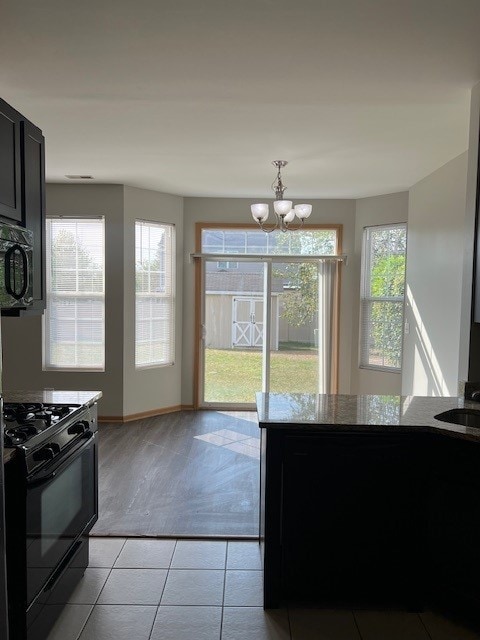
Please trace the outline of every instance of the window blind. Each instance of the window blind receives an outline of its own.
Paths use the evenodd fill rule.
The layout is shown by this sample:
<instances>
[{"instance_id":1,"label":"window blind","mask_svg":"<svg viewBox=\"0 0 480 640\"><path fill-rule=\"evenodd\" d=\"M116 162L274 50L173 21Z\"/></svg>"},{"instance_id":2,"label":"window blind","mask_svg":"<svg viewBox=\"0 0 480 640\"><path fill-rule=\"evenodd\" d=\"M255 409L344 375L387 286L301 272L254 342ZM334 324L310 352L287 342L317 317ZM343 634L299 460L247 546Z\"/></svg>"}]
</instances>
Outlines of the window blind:
<instances>
[{"instance_id":1,"label":"window blind","mask_svg":"<svg viewBox=\"0 0 480 640\"><path fill-rule=\"evenodd\" d=\"M47 307L45 317L44 348L44 369L71 369L104 370L105 363L104 328L105 323L104 266L105 259L104 218L47 218L46 224L47 238Z\"/></svg>"},{"instance_id":2,"label":"window blind","mask_svg":"<svg viewBox=\"0 0 480 640\"><path fill-rule=\"evenodd\" d=\"M394 224L364 228L362 256L361 312L360 337L360 367L394 371L400 371L402 360L406 243L406 224Z\"/></svg>"},{"instance_id":3,"label":"window blind","mask_svg":"<svg viewBox=\"0 0 480 640\"><path fill-rule=\"evenodd\" d=\"M135 363L137 368L173 364L175 351L175 231L174 225L137 220L135 224L136 237L135 248L135 280L136 288L135 311L136 318L135 345Z\"/></svg>"}]
</instances>

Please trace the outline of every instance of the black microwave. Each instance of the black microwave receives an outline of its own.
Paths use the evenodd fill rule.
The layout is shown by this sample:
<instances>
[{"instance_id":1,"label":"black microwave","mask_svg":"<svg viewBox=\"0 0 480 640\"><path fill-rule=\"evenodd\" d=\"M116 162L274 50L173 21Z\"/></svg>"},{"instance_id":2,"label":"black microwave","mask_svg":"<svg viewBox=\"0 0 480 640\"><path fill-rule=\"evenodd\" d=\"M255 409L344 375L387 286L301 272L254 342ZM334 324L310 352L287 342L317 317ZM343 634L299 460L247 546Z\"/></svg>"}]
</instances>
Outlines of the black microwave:
<instances>
[{"instance_id":1,"label":"black microwave","mask_svg":"<svg viewBox=\"0 0 480 640\"><path fill-rule=\"evenodd\" d=\"M33 234L30 230L17 226L6 224L0 224L0 308L24 308L30 306L33 302Z\"/></svg>"}]
</instances>

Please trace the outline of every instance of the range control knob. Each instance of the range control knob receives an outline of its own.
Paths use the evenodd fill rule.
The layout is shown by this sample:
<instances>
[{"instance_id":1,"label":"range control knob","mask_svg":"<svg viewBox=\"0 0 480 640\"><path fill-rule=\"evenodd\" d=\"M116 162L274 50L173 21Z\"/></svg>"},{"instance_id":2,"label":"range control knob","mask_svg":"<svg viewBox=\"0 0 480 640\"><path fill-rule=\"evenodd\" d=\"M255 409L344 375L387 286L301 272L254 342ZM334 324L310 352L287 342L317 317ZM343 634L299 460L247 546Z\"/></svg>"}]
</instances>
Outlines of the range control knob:
<instances>
[{"instance_id":1,"label":"range control knob","mask_svg":"<svg viewBox=\"0 0 480 640\"><path fill-rule=\"evenodd\" d=\"M33 454L33 459L36 461L43 461L52 460L56 456L60 449L59 445L54 443L52 444L48 444L43 447L38 451Z\"/></svg>"},{"instance_id":2,"label":"range control knob","mask_svg":"<svg viewBox=\"0 0 480 640\"><path fill-rule=\"evenodd\" d=\"M80 421L76 423L69 427L67 431L69 435L82 435L86 432L89 427L89 423L86 421Z\"/></svg>"}]
</instances>

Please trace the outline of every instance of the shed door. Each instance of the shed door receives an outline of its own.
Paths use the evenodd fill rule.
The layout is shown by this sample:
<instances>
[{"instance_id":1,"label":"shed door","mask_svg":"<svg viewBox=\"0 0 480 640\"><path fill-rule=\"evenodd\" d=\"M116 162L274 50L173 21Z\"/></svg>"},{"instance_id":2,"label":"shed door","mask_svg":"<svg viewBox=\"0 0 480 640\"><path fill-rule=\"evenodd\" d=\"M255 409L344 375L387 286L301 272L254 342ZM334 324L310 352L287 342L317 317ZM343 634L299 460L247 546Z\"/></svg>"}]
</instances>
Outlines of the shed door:
<instances>
[{"instance_id":1,"label":"shed door","mask_svg":"<svg viewBox=\"0 0 480 640\"><path fill-rule=\"evenodd\" d=\"M232 347L261 347L263 342L263 300L260 298L247 298L233 297Z\"/></svg>"}]
</instances>

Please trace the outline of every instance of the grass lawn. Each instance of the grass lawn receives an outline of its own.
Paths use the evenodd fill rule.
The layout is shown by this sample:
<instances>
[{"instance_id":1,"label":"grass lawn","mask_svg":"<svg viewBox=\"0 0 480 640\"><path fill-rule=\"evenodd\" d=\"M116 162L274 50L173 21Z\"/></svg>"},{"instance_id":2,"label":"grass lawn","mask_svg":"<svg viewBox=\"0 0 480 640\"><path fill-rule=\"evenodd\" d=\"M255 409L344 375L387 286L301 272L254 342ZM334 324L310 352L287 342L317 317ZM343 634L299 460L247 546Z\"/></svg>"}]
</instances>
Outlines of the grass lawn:
<instances>
[{"instance_id":1,"label":"grass lawn","mask_svg":"<svg viewBox=\"0 0 480 640\"><path fill-rule=\"evenodd\" d=\"M261 377L262 355L260 351L246 350L233 350L205 349L205 402L254 402L256 392L261 390ZM312 350L279 351L271 353L271 392L293 392L316 393L317 389L317 353Z\"/></svg>"}]
</instances>

